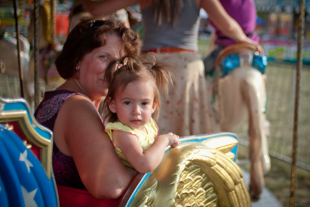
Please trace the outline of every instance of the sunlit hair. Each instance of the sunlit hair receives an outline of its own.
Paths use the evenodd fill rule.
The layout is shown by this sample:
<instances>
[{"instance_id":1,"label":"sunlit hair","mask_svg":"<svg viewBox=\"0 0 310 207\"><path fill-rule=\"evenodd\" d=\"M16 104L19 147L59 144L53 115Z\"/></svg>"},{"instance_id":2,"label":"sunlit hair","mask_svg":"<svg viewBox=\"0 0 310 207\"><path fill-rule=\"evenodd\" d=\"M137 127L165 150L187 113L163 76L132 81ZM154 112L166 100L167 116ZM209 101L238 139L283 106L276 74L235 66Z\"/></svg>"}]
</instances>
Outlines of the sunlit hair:
<instances>
[{"instance_id":1,"label":"sunlit hair","mask_svg":"<svg viewBox=\"0 0 310 207\"><path fill-rule=\"evenodd\" d=\"M131 57L127 56L119 60L114 61L109 65L105 74L105 78L110 84L107 96L103 103L103 118L105 122L113 122L118 121L117 114L111 112L108 105L113 99L114 101L116 95L119 90L123 91L129 83L137 81L146 81L151 80L152 82L154 93L154 98L153 102L157 103L157 107L155 111L152 115L153 119L157 120L159 114L160 108L160 92L167 93L169 83L172 83L172 78L169 69L170 66L166 64L158 62L154 55L150 54L143 58Z\"/></svg>"},{"instance_id":2,"label":"sunlit hair","mask_svg":"<svg viewBox=\"0 0 310 207\"><path fill-rule=\"evenodd\" d=\"M78 63L82 60L84 56L93 51L93 50L106 44L106 34L112 34L120 37L124 45L124 50L127 55L137 55L140 51L141 41L138 36L135 32L128 28L122 23L118 21L111 19L105 19L83 18L79 24L77 24L69 34L65 43L62 51L57 58L55 63L58 71L61 77L65 79L71 78L75 74Z\"/></svg>"},{"instance_id":3,"label":"sunlit hair","mask_svg":"<svg viewBox=\"0 0 310 207\"><path fill-rule=\"evenodd\" d=\"M178 21L181 11L182 7L183 8L185 0L152 0L152 5L154 20L158 25L160 25L165 21L170 22L172 26L175 26Z\"/></svg>"}]
</instances>

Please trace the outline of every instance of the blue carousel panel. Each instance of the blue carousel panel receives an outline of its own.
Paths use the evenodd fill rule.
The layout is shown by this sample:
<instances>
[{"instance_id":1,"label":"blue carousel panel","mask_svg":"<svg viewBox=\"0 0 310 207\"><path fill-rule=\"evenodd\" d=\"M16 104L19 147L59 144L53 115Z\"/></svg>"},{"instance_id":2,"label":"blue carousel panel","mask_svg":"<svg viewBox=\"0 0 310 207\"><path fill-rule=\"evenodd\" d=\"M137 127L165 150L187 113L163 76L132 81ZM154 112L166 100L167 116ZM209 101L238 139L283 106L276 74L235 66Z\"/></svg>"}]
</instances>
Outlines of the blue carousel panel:
<instances>
[{"instance_id":1,"label":"blue carousel panel","mask_svg":"<svg viewBox=\"0 0 310 207\"><path fill-rule=\"evenodd\" d=\"M49 130L43 130L42 128L46 128L40 125L41 128L40 128L35 124L32 122L36 122L36 121L32 115L30 108L26 101L23 99L17 99L13 100L7 99L3 99L5 102L4 106L3 111L27 111L27 113L28 119L35 130L36 132L42 136L47 139L51 139L51 136Z\"/></svg>"},{"instance_id":2,"label":"blue carousel panel","mask_svg":"<svg viewBox=\"0 0 310 207\"><path fill-rule=\"evenodd\" d=\"M47 178L46 174L41 164L37 158L33 155L31 151L27 149L17 135L12 132L6 130L5 135L4 133L0 134L0 138L7 153L6 157L3 158L7 160L7 163L11 163L11 164L15 171L15 175L14 179L16 180L17 188L21 193L26 206L57 206L57 197L53 182ZM16 195L7 193L11 196L15 196ZM8 171L9 175L12 172ZM1 126L4 131L5 129Z\"/></svg>"},{"instance_id":3,"label":"blue carousel panel","mask_svg":"<svg viewBox=\"0 0 310 207\"><path fill-rule=\"evenodd\" d=\"M24 206L23 198L20 186L21 186L16 170L15 170L10 158L7 150L3 142L6 141L5 137L7 137L7 131L1 124L0 126L0 167L1 165L0 171L0 175L3 182L3 187L6 192L8 200L9 206Z\"/></svg>"},{"instance_id":4,"label":"blue carousel panel","mask_svg":"<svg viewBox=\"0 0 310 207\"><path fill-rule=\"evenodd\" d=\"M55 186L53 180L48 178L45 171L40 162L34 155L31 151L27 149L28 153L26 155L24 148L25 147L21 142L15 143L17 145L21 152L24 151L22 152L24 153L20 154L20 158L25 162L25 166L27 167L27 162L31 163L34 166L31 168L31 172L33 175L33 182L37 185L38 189L38 190L42 195L41 194L44 204L44 206L57 206L57 196ZM14 141L20 141L15 139ZM27 155L27 157L24 156Z\"/></svg>"},{"instance_id":5,"label":"blue carousel panel","mask_svg":"<svg viewBox=\"0 0 310 207\"><path fill-rule=\"evenodd\" d=\"M0 175L0 201L1 207L9 207L7 194L3 183L2 181L1 174Z\"/></svg>"},{"instance_id":6,"label":"blue carousel panel","mask_svg":"<svg viewBox=\"0 0 310 207\"><path fill-rule=\"evenodd\" d=\"M7 159L10 159L13 166L17 173L18 178L20 183L20 189L21 187L23 197L27 195L31 197L25 199L29 202L28 204L32 203L35 206L43 206L42 194L41 193L37 183L33 175L32 170L37 168L29 159L31 152L24 146L24 149L19 149L17 145L13 142L13 138L12 134L7 133L9 134L6 136L11 136L10 138L6 137L5 139L7 139L3 143L7 150L9 158Z\"/></svg>"}]
</instances>

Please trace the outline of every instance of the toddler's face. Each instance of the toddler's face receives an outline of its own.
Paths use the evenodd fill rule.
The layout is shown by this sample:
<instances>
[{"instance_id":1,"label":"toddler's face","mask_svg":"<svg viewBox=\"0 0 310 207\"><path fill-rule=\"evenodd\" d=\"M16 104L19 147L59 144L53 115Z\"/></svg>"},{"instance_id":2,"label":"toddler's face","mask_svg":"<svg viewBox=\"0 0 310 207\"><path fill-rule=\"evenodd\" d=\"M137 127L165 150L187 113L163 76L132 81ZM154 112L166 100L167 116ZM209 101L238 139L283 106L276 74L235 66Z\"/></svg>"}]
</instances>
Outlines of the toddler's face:
<instances>
[{"instance_id":1,"label":"toddler's face","mask_svg":"<svg viewBox=\"0 0 310 207\"><path fill-rule=\"evenodd\" d=\"M124 89L123 91L119 89L115 96L115 100L112 100L111 104L109 105L110 109L113 113L117 113L119 121L133 129L145 130L144 125L151 119L152 113L156 110L157 103L154 103L154 92L153 83L150 79L146 81L137 81L129 83Z\"/></svg>"}]
</instances>

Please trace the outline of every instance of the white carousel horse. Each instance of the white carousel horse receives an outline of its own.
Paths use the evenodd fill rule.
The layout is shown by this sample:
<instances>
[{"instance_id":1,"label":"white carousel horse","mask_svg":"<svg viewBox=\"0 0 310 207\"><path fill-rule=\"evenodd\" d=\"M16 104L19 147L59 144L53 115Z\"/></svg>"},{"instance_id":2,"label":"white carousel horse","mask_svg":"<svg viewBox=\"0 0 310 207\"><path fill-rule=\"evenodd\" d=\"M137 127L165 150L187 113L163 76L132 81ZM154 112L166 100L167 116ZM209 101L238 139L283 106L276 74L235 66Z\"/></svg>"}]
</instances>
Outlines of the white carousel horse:
<instances>
[{"instance_id":1,"label":"white carousel horse","mask_svg":"<svg viewBox=\"0 0 310 207\"><path fill-rule=\"evenodd\" d=\"M219 55L216 61L216 74L213 80L214 93L216 94L216 100L214 106L220 126L220 130L223 132L233 132L237 127L246 122L248 123L249 146L250 166L250 192L253 199L258 199L264 187L264 174L270 170L271 164L268 149L267 132L265 126L266 118L265 114L266 106L266 87L265 78L261 71L252 66L252 58L254 53L257 53L257 46L253 44L238 43L224 48ZM220 73L219 67L223 62L225 57L234 57L230 55L236 55L239 66L234 69L224 76ZM241 54L249 58L247 63L246 58L241 58Z\"/></svg>"},{"instance_id":2,"label":"white carousel horse","mask_svg":"<svg viewBox=\"0 0 310 207\"><path fill-rule=\"evenodd\" d=\"M7 32L1 33L0 42L0 72L4 80L13 79L14 83L18 83L19 77L18 53L17 44L17 40L15 34L11 34ZM30 100L27 98L29 95L27 88L28 84L31 80L29 76L29 65L28 67L30 56L29 57L30 49L30 45L27 39L23 36L19 34L20 52L20 59L21 67L25 89L25 99ZM6 97L20 97L20 91L19 84L13 84L9 85L9 81L6 81L5 87L7 92L5 93L0 93L1 96ZM9 87L15 87L16 90L12 93L9 92L13 89Z\"/></svg>"},{"instance_id":3,"label":"white carousel horse","mask_svg":"<svg viewBox=\"0 0 310 207\"><path fill-rule=\"evenodd\" d=\"M27 103L22 99L0 99L0 161L1 167L0 174L0 199L2 206L40 206L65 207L74 206L78 207L87 206L100 207L123 206L133 207L140 206L152 206L156 207L169 206L208 206L247 207L252 205L240 168L235 163L238 143L235 135L231 133L221 133L209 135L192 136L184 138L179 146L175 148L167 148L165 155L159 167L150 173L142 174L137 174L124 194L118 199L112 200L96 199L85 190L63 186L55 185L52 168L52 151L53 135L51 131L37 123L30 111Z\"/></svg>"}]
</instances>

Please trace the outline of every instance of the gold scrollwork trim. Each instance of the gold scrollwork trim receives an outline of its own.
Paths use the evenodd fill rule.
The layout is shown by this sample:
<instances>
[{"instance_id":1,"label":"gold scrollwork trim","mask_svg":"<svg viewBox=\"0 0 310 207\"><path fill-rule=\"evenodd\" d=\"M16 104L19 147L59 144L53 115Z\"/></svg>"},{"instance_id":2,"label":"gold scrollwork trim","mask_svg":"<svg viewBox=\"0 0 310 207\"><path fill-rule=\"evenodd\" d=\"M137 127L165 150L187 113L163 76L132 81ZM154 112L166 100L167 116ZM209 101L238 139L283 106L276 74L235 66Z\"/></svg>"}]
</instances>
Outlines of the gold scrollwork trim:
<instances>
[{"instance_id":1,"label":"gold scrollwork trim","mask_svg":"<svg viewBox=\"0 0 310 207\"><path fill-rule=\"evenodd\" d=\"M201 143L195 142L190 143L184 143L168 151L165 155L161 163L156 170L152 171L136 193L129 206L144 206L151 203L151 206L214 206L246 207L250 206L250 198L243 177L242 173L238 166L228 157L223 153L216 149L212 149ZM218 142L217 138L215 139L209 139ZM212 146L218 146L216 143ZM154 199L155 197L161 199Z\"/></svg>"}]
</instances>

